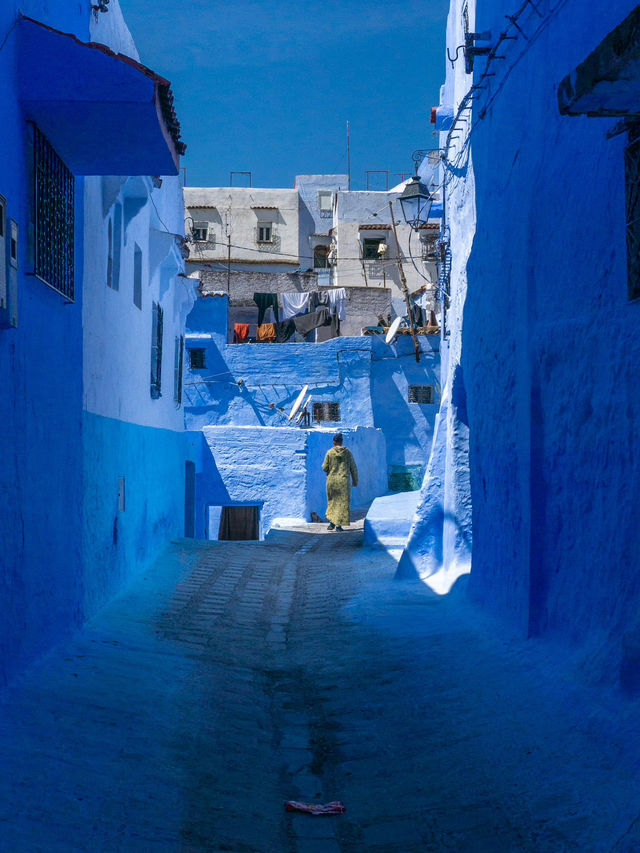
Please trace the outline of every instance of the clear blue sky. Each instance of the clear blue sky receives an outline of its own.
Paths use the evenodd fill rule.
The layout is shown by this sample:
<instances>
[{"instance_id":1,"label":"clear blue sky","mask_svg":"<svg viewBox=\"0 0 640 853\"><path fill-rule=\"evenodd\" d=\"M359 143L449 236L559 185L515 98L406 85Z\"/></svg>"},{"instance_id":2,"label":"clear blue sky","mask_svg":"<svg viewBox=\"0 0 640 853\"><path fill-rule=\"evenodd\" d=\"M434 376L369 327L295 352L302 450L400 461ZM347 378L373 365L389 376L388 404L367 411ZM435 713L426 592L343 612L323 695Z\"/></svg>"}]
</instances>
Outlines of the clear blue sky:
<instances>
[{"instance_id":1,"label":"clear blue sky","mask_svg":"<svg viewBox=\"0 0 640 853\"><path fill-rule=\"evenodd\" d=\"M143 62L171 80L187 151L183 161L190 186L227 186L231 170L252 170L254 186L291 187L296 174L346 172L346 120L351 122L352 189L364 188L365 170L410 171L412 150L437 146L429 120L430 107L436 104L445 69L445 25L449 0L250 0L223 3L213 0L119 0Z\"/></svg>"}]
</instances>

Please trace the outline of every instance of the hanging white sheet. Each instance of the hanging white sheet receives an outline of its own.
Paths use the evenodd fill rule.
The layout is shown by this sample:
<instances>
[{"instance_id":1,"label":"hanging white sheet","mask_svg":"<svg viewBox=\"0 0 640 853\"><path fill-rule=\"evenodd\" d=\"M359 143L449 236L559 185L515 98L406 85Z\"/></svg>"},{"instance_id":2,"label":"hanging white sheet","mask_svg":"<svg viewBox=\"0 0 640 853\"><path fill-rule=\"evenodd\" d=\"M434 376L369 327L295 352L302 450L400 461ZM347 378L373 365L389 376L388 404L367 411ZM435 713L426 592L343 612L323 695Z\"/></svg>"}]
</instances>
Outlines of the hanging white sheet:
<instances>
[{"instance_id":1,"label":"hanging white sheet","mask_svg":"<svg viewBox=\"0 0 640 853\"><path fill-rule=\"evenodd\" d=\"M302 313L306 312L308 308L310 293L291 292L293 293L281 293L282 309L282 315L284 321Z\"/></svg>"},{"instance_id":2,"label":"hanging white sheet","mask_svg":"<svg viewBox=\"0 0 640 853\"><path fill-rule=\"evenodd\" d=\"M343 322L346 318L346 288L329 289L325 292L329 295L330 304L331 308L335 308L337 314L340 321Z\"/></svg>"}]
</instances>

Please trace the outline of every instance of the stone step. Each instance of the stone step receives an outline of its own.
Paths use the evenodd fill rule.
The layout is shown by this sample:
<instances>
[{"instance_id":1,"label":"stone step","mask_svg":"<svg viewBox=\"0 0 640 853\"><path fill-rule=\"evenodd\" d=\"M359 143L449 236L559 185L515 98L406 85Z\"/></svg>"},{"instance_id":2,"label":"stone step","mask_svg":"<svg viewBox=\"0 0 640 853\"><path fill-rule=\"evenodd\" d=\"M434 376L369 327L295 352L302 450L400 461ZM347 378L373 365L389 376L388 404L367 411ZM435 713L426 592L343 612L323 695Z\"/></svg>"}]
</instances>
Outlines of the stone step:
<instances>
[{"instance_id":1,"label":"stone step","mask_svg":"<svg viewBox=\"0 0 640 853\"><path fill-rule=\"evenodd\" d=\"M402 546L406 543L419 499L420 491L395 493L374 500L365 518L364 527L364 543L371 547L395 547Z\"/></svg>"}]
</instances>

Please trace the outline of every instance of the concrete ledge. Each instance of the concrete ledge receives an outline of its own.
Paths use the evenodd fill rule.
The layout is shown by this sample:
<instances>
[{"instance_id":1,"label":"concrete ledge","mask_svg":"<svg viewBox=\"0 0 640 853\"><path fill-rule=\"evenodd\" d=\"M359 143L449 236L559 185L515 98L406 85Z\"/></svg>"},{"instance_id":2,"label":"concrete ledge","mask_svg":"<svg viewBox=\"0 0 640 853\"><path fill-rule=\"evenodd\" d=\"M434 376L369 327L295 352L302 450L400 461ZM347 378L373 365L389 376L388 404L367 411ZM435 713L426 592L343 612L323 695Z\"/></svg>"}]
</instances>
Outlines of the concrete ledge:
<instances>
[{"instance_id":1,"label":"concrete ledge","mask_svg":"<svg viewBox=\"0 0 640 853\"><path fill-rule=\"evenodd\" d=\"M367 514L364 524L364 544L372 547L384 547L405 546L420 496L420 491L411 491L384 496L374 500Z\"/></svg>"}]
</instances>

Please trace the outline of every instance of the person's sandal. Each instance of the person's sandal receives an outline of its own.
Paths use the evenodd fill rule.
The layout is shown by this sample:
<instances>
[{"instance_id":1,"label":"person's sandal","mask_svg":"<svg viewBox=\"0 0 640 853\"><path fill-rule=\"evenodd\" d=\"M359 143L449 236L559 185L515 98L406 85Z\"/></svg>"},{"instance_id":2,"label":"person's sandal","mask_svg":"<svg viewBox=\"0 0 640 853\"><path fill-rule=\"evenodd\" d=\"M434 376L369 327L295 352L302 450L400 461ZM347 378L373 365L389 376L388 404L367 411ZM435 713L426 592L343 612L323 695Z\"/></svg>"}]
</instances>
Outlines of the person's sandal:
<instances>
[{"instance_id":1,"label":"person's sandal","mask_svg":"<svg viewBox=\"0 0 640 853\"><path fill-rule=\"evenodd\" d=\"M335 526L331 521L327 527L327 530L334 530L335 528ZM338 529L340 529L339 527Z\"/></svg>"},{"instance_id":2,"label":"person's sandal","mask_svg":"<svg viewBox=\"0 0 640 853\"><path fill-rule=\"evenodd\" d=\"M338 525L337 525L335 529L339 532L343 532L343 530L342 526Z\"/></svg>"}]
</instances>

